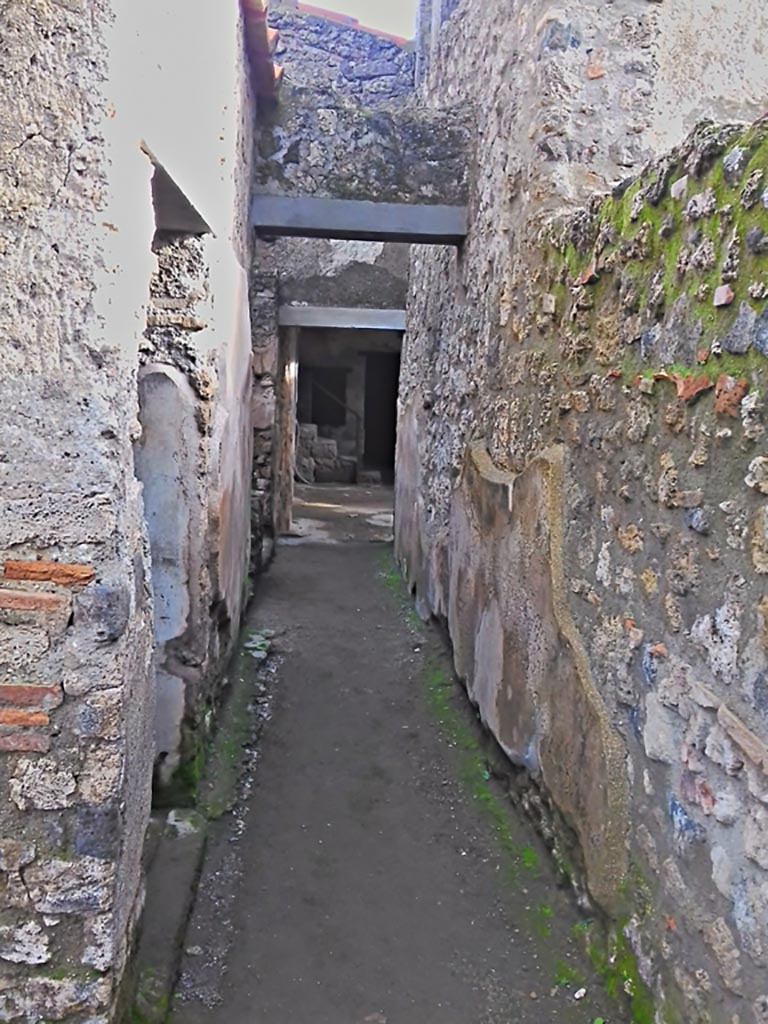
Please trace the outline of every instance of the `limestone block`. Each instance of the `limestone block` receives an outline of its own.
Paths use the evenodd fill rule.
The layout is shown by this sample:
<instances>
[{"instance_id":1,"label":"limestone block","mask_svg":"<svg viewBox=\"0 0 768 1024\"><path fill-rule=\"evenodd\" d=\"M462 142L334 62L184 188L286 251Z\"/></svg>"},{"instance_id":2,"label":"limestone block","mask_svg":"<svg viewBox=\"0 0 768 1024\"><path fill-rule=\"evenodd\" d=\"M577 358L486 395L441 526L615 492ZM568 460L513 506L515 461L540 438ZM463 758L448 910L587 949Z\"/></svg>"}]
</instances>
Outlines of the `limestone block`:
<instances>
[{"instance_id":1,"label":"limestone block","mask_svg":"<svg viewBox=\"0 0 768 1024\"><path fill-rule=\"evenodd\" d=\"M111 905L116 877L116 868L114 863L91 857L82 857L71 860L51 859L33 864L25 871L25 881L36 910L44 914L85 914L108 910Z\"/></svg>"},{"instance_id":2,"label":"limestone block","mask_svg":"<svg viewBox=\"0 0 768 1024\"><path fill-rule=\"evenodd\" d=\"M643 742L647 756L652 760L672 765L678 761L681 742L681 718L663 705L655 693L649 693L646 698L646 720L643 732Z\"/></svg>"},{"instance_id":3,"label":"limestone block","mask_svg":"<svg viewBox=\"0 0 768 1024\"><path fill-rule=\"evenodd\" d=\"M120 638L127 628L130 616L130 594L126 585L121 583L114 584L93 584L85 589L75 600L75 624L89 632L97 643L111 643Z\"/></svg>"},{"instance_id":4,"label":"limestone block","mask_svg":"<svg viewBox=\"0 0 768 1024\"><path fill-rule=\"evenodd\" d=\"M718 962L723 981L730 990L739 993L741 989L741 961L739 951L734 939L732 932L723 918L718 918L704 926L704 936L706 941L711 948Z\"/></svg>"},{"instance_id":5,"label":"limestone block","mask_svg":"<svg viewBox=\"0 0 768 1024\"><path fill-rule=\"evenodd\" d=\"M35 858L36 851L34 844L14 839L0 839L0 872L15 872L31 863Z\"/></svg>"},{"instance_id":6,"label":"limestone block","mask_svg":"<svg viewBox=\"0 0 768 1024\"><path fill-rule=\"evenodd\" d=\"M72 771L62 766L53 758L41 758L37 759L22 759L18 764L10 783L10 791L12 800L21 811L31 808L42 810L55 810L69 807L74 804L77 781Z\"/></svg>"},{"instance_id":7,"label":"limestone block","mask_svg":"<svg viewBox=\"0 0 768 1024\"><path fill-rule=\"evenodd\" d=\"M85 803L91 805L100 805L118 797L122 780L124 756L121 748L115 745L99 744L88 751L78 776L78 794Z\"/></svg>"},{"instance_id":8,"label":"limestone block","mask_svg":"<svg viewBox=\"0 0 768 1024\"><path fill-rule=\"evenodd\" d=\"M48 935L36 922L31 921L18 926L0 927L0 960L5 960L12 963L34 965L46 964L51 958L49 947L50 943Z\"/></svg>"},{"instance_id":9,"label":"limestone block","mask_svg":"<svg viewBox=\"0 0 768 1024\"><path fill-rule=\"evenodd\" d=\"M85 981L78 979L59 979L32 977L21 983L19 987L4 986L0 992L0 1020L8 1021L25 1020L63 1020L86 1011L105 1008L109 1003L112 992L111 982L107 980Z\"/></svg>"},{"instance_id":10,"label":"limestone block","mask_svg":"<svg viewBox=\"0 0 768 1024\"><path fill-rule=\"evenodd\" d=\"M124 694L122 687L90 692L78 705L75 728L78 734L83 737L112 741L120 739L122 732L122 717Z\"/></svg>"},{"instance_id":11,"label":"limestone block","mask_svg":"<svg viewBox=\"0 0 768 1024\"><path fill-rule=\"evenodd\" d=\"M274 389L271 385L267 387L256 385L252 397L252 425L255 430L266 430L273 425L275 417L275 394Z\"/></svg>"},{"instance_id":12,"label":"limestone block","mask_svg":"<svg viewBox=\"0 0 768 1024\"><path fill-rule=\"evenodd\" d=\"M335 462L338 452L336 441L330 438L319 438L312 442L310 449L311 454L318 462L327 461Z\"/></svg>"},{"instance_id":13,"label":"limestone block","mask_svg":"<svg viewBox=\"0 0 768 1024\"><path fill-rule=\"evenodd\" d=\"M763 869L768 872L768 808L753 806L746 820L744 831L744 841L746 855Z\"/></svg>"},{"instance_id":14,"label":"limestone block","mask_svg":"<svg viewBox=\"0 0 768 1024\"><path fill-rule=\"evenodd\" d=\"M114 929L114 922L110 914L101 914L87 918L84 925L84 935L86 946L83 956L83 963L93 967L102 973L107 971L113 966L115 952Z\"/></svg>"}]
</instances>

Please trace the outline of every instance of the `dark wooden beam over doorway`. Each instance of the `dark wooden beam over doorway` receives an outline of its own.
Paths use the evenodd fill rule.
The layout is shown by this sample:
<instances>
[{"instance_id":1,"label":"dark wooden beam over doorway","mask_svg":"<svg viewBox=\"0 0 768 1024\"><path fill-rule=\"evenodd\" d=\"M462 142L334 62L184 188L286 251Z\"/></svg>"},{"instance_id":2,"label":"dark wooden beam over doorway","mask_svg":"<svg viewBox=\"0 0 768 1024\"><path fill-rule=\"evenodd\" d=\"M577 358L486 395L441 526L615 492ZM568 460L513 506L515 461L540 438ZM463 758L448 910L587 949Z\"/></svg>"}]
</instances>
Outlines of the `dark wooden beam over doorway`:
<instances>
[{"instance_id":1,"label":"dark wooden beam over doorway","mask_svg":"<svg viewBox=\"0 0 768 1024\"><path fill-rule=\"evenodd\" d=\"M251 223L260 237L301 237L459 246L467 235L467 207L457 206L375 202L358 200L258 195L253 198L251 206Z\"/></svg>"}]
</instances>

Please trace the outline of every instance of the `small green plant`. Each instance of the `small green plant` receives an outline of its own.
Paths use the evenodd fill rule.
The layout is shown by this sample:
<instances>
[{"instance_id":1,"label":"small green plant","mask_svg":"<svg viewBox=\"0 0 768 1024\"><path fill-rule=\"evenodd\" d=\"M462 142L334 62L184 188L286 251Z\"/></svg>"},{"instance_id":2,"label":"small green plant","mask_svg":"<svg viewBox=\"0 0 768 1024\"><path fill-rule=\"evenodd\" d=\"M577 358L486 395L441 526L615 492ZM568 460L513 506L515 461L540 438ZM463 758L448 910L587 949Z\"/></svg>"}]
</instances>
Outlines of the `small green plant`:
<instances>
[{"instance_id":1,"label":"small green plant","mask_svg":"<svg viewBox=\"0 0 768 1024\"><path fill-rule=\"evenodd\" d=\"M523 846L520 852L520 858L524 867L528 870L532 871L538 869L539 865L539 858L538 854L534 848L530 846Z\"/></svg>"},{"instance_id":2,"label":"small green plant","mask_svg":"<svg viewBox=\"0 0 768 1024\"><path fill-rule=\"evenodd\" d=\"M579 971L570 964L563 960L556 960L554 970L554 978L555 984L559 987L571 986L581 982L582 976Z\"/></svg>"}]
</instances>

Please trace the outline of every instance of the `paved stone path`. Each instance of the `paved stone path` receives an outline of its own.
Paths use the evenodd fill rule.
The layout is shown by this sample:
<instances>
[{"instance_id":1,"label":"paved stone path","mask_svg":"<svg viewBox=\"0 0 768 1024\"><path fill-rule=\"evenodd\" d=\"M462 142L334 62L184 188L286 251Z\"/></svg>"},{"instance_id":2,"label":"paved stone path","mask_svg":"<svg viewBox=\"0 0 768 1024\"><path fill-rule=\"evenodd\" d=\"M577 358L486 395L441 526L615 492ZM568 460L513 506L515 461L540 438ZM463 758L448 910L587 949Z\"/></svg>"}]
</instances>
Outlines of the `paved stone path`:
<instances>
[{"instance_id":1,"label":"paved stone path","mask_svg":"<svg viewBox=\"0 0 768 1024\"><path fill-rule=\"evenodd\" d=\"M253 630L275 629L275 654L266 678L273 693L271 713L233 813L214 823L172 1015L175 1024L515 1024L554 1021L588 1024L628 1019L611 1003L580 954L574 931L584 927L568 893L557 887L542 844L507 802L500 785L485 778L480 732L458 686L450 678L441 637L415 621L393 572L390 546L365 540L359 527L350 543L317 543L318 532L304 529L307 540L284 546L260 586L250 622ZM324 521L325 541L349 535L342 510L336 527ZM382 510L372 511L371 537L381 536Z\"/></svg>"}]
</instances>

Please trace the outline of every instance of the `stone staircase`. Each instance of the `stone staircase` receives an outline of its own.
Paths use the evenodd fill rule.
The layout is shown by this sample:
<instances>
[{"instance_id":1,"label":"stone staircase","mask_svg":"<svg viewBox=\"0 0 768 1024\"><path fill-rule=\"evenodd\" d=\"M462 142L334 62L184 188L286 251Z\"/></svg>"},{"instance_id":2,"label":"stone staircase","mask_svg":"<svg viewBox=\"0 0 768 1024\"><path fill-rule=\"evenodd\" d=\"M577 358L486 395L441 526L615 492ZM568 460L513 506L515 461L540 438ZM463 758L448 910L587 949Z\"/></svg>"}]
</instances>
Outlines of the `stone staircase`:
<instances>
[{"instance_id":1,"label":"stone staircase","mask_svg":"<svg viewBox=\"0 0 768 1024\"><path fill-rule=\"evenodd\" d=\"M358 461L355 454L355 442L347 440L338 441L333 438L319 436L317 424L300 424L298 430L297 457L297 475L300 481L307 483L360 483L375 484L381 482L381 475L378 471L366 470L358 471Z\"/></svg>"}]
</instances>

